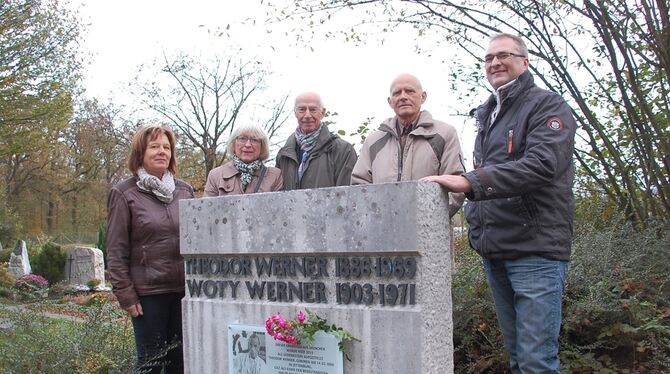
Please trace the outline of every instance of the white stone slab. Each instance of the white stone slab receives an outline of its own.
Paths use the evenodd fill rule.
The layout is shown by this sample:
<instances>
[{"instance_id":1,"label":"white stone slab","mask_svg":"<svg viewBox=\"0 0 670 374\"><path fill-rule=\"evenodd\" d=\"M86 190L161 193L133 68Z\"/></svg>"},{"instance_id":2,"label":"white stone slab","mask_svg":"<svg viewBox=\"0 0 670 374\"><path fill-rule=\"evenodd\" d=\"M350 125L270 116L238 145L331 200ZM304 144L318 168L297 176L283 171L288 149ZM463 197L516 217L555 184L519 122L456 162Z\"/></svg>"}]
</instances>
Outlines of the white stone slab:
<instances>
[{"instance_id":1,"label":"white stone slab","mask_svg":"<svg viewBox=\"0 0 670 374\"><path fill-rule=\"evenodd\" d=\"M262 326L267 317L278 312L288 317L307 307L326 320L350 330L361 341L348 344L347 353L352 361L344 361L344 373L440 373L453 373L453 353L451 303L451 261L447 196L435 183L408 182L365 186L359 186L186 200L180 202L181 250L186 262L187 291L183 304L185 371L192 373L225 373L229 364L227 326L233 324Z\"/></svg>"}]
</instances>

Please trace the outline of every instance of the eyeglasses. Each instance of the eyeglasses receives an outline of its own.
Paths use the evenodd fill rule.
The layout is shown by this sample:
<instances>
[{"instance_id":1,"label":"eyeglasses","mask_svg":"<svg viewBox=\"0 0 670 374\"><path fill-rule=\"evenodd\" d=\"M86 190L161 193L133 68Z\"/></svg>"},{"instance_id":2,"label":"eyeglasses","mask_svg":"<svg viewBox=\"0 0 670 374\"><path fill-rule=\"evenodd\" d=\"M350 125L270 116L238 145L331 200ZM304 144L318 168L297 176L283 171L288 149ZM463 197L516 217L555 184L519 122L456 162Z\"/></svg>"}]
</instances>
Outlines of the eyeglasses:
<instances>
[{"instance_id":1,"label":"eyeglasses","mask_svg":"<svg viewBox=\"0 0 670 374\"><path fill-rule=\"evenodd\" d=\"M321 112L322 109L317 107L296 107L295 110L296 113L300 114L304 114L308 112L313 115L315 115L320 112Z\"/></svg>"},{"instance_id":2,"label":"eyeglasses","mask_svg":"<svg viewBox=\"0 0 670 374\"><path fill-rule=\"evenodd\" d=\"M261 139L253 137L243 136L239 136L235 138L236 143L241 144L245 144L249 141L252 145L256 146L261 144Z\"/></svg>"},{"instance_id":3,"label":"eyeglasses","mask_svg":"<svg viewBox=\"0 0 670 374\"><path fill-rule=\"evenodd\" d=\"M509 52L500 52L500 53L493 55L487 55L483 58L486 64L490 64L493 62L494 58L497 58L499 62L505 61L506 60L513 56L516 57L521 57L526 58L527 56Z\"/></svg>"}]
</instances>

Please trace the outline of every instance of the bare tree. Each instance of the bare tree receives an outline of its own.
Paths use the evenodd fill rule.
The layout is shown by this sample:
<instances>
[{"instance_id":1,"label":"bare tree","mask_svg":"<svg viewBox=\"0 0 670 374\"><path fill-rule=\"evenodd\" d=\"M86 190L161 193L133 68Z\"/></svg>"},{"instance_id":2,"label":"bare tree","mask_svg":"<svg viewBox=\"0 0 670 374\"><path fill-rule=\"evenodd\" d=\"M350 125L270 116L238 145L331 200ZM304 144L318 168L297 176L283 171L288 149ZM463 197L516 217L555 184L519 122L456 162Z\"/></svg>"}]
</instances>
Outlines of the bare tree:
<instances>
[{"instance_id":1,"label":"bare tree","mask_svg":"<svg viewBox=\"0 0 670 374\"><path fill-rule=\"evenodd\" d=\"M248 109L255 109L250 105L252 96L259 96L264 90L268 73L258 61L238 62L232 59L224 59L217 57L212 61L203 63L185 55L181 55L171 60L166 55L159 75L154 81L144 82L140 76L135 84L134 90L143 103L158 113L172 125L186 140L187 146L200 149L204 157L205 175L228 157L223 147L239 120L250 120L250 112L242 113ZM285 107L288 94L275 101L270 100L254 108L262 108L268 112L267 119L261 121L271 138L287 118Z\"/></svg>"},{"instance_id":2,"label":"bare tree","mask_svg":"<svg viewBox=\"0 0 670 374\"><path fill-rule=\"evenodd\" d=\"M412 25L417 31L417 51L432 47L432 55L441 52L453 56L453 78L474 88L481 86L482 59L487 37L495 33L506 32L522 35L527 42L531 56L531 69L547 88L561 94L571 102L576 119L580 125L578 146L574 154L584 176L582 187L592 185L607 196L632 220L640 223L654 217L670 222L670 22L666 0L569 0L547 1L536 0L406 1L354 0L317 1L303 0L294 2L285 9L270 11L279 20L297 17L312 17L312 25L324 24L338 13L355 9L365 20L354 27L347 25L340 30L347 40L361 40L362 36L357 31L363 23L378 22L385 32L395 25ZM440 48L442 43L460 47L461 53L454 53L454 48ZM441 37L430 39L431 32ZM470 89L460 93L468 96Z\"/></svg>"}]
</instances>

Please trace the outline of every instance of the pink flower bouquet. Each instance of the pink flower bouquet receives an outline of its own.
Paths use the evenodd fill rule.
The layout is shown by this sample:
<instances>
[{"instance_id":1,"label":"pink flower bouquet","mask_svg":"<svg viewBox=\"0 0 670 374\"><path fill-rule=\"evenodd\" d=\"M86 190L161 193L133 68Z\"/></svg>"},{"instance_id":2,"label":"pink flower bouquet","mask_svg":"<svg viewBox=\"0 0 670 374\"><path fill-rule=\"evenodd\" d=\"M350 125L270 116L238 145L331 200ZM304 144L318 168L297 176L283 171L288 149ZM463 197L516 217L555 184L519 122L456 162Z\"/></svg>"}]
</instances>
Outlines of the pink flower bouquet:
<instances>
[{"instance_id":1,"label":"pink flower bouquet","mask_svg":"<svg viewBox=\"0 0 670 374\"><path fill-rule=\"evenodd\" d=\"M314 335L319 331L323 331L332 335L338 339L338 346L343 352L345 343L352 340L361 341L356 338L348 331L333 324L328 324L326 320L321 318L310 310L306 309L306 313L302 311L298 311L295 318L289 320L285 319L278 313L267 318L265 324L267 333L278 341L282 341L292 346L300 345L311 346L314 340Z\"/></svg>"}]
</instances>

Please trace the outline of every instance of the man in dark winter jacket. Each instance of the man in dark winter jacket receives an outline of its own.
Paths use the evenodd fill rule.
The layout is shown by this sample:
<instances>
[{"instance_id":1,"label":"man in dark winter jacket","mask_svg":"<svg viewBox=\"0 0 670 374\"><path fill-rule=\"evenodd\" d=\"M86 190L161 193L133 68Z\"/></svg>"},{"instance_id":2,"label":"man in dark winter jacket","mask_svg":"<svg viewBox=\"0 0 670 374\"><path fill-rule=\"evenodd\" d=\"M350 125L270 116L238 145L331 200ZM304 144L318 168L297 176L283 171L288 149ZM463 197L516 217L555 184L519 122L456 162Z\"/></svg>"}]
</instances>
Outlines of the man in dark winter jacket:
<instances>
[{"instance_id":1,"label":"man in dark winter jacket","mask_svg":"<svg viewBox=\"0 0 670 374\"><path fill-rule=\"evenodd\" d=\"M321 123L326 111L318 94L308 91L297 96L294 108L294 113L298 122L298 126L294 134L290 135L286 143L278 153L276 160L276 165L282 172L284 190L304 189L326 187L349 185L353 167L356 162L357 157L353 146L329 131L326 125Z\"/></svg>"},{"instance_id":2,"label":"man in dark winter jacket","mask_svg":"<svg viewBox=\"0 0 670 374\"><path fill-rule=\"evenodd\" d=\"M570 254L573 228L574 202L572 187L574 172L572 157L576 124L570 108L558 94L537 87L528 69L528 49L521 38L508 34L500 34L491 38L484 60L487 78L494 91L490 98L474 111L478 128L474 156L475 169L460 176L448 175L427 177L423 179L437 182L454 192L464 192L469 200L465 207L469 228L470 245L483 257L484 268L493 294L498 319L510 357L510 365L513 373L559 373L558 341L561 319L561 303Z\"/></svg>"}]
</instances>

